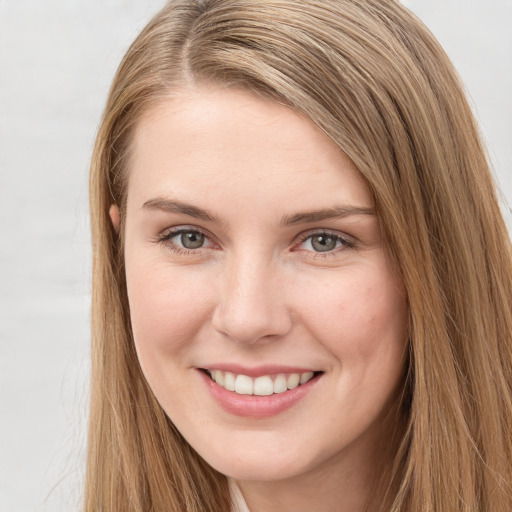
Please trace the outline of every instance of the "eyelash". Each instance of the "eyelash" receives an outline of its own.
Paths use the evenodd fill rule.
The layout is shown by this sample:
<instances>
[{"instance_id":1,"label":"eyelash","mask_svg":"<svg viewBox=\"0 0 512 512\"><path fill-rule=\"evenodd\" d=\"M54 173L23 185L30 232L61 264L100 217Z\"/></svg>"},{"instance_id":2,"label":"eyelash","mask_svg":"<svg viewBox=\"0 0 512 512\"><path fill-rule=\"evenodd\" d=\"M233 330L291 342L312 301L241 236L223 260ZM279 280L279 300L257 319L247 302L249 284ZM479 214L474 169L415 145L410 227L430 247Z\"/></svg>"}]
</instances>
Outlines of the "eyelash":
<instances>
[{"instance_id":1,"label":"eyelash","mask_svg":"<svg viewBox=\"0 0 512 512\"><path fill-rule=\"evenodd\" d=\"M194 227L183 226L165 231L156 237L154 241L155 242L163 245L170 250L175 253L183 255L192 254L197 255L200 249L203 249L203 247L199 247L198 249L188 249L177 245L171 242L172 239L182 234L189 233L193 233L198 234L204 236L206 240L210 240L210 237L205 233L199 229Z\"/></svg>"},{"instance_id":2,"label":"eyelash","mask_svg":"<svg viewBox=\"0 0 512 512\"><path fill-rule=\"evenodd\" d=\"M292 250L297 251L302 250L312 254L314 258L322 258L331 257L340 251L349 250L355 248L356 244L354 240L338 233L327 230L308 231L299 236L299 242L295 244ZM182 234L189 233L197 234L205 237L205 239L210 241L210 237L200 229L193 227L184 226L168 230L155 237L154 242L161 244L173 252L182 255L188 255L192 254L197 255L203 247L199 247L196 249L189 249L181 247L169 241ZM336 244L341 243L341 246L324 252L310 250L300 249L299 246L316 236L320 237L323 236L335 239Z\"/></svg>"},{"instance_id":3,"label":"eyelash","mask_svg":"<svg viewBox=\"0 0 512 512\"><path fill-rule=\"evenodd\" d=\"M354 240L346 236L344 236L339 233L326 230L319 230L317 231L310 231L304 234L299 237L299 243L294 247L297 247L316 236L318 237L322 236L334 239L336 244L341 243L341 246L324 252L314 251L306 251L312 254L314 258L323 258L332 257L339 252L356 248L356 244ZM306 250L298 248L293 250Z\"/></svg>"}]
</instances>

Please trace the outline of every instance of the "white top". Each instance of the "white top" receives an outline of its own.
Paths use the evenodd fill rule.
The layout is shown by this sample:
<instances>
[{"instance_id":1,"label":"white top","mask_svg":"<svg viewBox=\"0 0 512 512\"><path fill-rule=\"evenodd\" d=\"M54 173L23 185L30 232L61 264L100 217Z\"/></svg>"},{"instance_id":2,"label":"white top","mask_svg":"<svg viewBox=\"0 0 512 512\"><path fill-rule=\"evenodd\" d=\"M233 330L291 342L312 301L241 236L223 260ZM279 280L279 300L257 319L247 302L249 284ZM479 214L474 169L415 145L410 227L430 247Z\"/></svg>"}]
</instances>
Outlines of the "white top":
<instances>
[{"instance_id":1,"label":"white top","mask_svg":"<svg viewBox=\"0 0 512 512\"><path fill-rule=\"evenodd\" d=\"M250 511L247 505L239 487L233 479L228 478L228 482L229 490L231 498L231 512L250 512Z\"/></svg>"}]
</instances>

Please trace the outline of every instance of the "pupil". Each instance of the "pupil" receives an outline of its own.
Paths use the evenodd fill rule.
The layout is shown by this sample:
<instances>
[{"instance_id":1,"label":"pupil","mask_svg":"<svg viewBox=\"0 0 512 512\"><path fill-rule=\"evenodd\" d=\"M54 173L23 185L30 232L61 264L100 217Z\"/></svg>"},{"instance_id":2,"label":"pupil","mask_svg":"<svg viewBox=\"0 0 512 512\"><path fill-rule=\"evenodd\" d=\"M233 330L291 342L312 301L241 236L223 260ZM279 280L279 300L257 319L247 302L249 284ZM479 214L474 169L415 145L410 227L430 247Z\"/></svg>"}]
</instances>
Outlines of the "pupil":
<instances>
[{"instance_id":1,"label":"pupil","mask_svg":"<svg viewBox=\"0 0 512 512\"><path fill-rule=\"evenodd\" d=\"M182 233L181 238L181 242L183 246L188 249L195 249L199 248L203 245L204 241L204 235L200 233L194 232L188 232L186 233Z\"/></svg>"},{"instance_id":2,"label":"pupil","mask_svg":"<svg viewBox=\"0 0 512 512\"><path fill-rule=\"evenodd\" d=\"M312 237L311 243L313 248L318 252L326 252L332 250L336 247L336 237L321 235L317 235Z\"/></svg>"}]
</instances>

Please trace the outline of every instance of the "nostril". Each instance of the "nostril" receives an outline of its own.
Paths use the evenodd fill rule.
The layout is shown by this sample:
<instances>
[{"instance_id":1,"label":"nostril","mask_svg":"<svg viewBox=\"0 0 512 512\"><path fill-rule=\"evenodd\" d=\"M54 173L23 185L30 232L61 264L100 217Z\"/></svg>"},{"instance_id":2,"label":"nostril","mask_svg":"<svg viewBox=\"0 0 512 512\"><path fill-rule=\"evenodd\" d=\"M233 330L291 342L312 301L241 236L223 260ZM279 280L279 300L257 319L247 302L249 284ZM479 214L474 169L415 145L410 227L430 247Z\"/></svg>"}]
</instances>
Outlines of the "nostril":
<instances>
[{"instance_id":1,"label":"nostril","mask_svg":"<svg viewBox=\"0 0 512 512\"><path fill-rule=\"evenodd\" d=\"M217 331L237 342L244 343L253 343L259 341L274 339L289 332L292 324L289 308L281 295L281 290L275 286L275 281L270 274L268 262L254 262L254 255L251 253L251 261L237 261L229 275L224 281L217 305L213 313L212 324Z\"/></svg>"},{"instance_id":2,"label":"nostril","mask_svg":"<svg viewBox=\"0 0 512 512\"><path fill-rule=\"evenodd\" d=\"M215 312L213 319L213 327L220 333L239 343L253 343L261 341L270 341L287 334L293 325L289 313L284 306L268 304L260 305L243 304L235 304L230 307L221 308ZM265 297L260 299L265 302Z\"/></svg>"}]
</instances>

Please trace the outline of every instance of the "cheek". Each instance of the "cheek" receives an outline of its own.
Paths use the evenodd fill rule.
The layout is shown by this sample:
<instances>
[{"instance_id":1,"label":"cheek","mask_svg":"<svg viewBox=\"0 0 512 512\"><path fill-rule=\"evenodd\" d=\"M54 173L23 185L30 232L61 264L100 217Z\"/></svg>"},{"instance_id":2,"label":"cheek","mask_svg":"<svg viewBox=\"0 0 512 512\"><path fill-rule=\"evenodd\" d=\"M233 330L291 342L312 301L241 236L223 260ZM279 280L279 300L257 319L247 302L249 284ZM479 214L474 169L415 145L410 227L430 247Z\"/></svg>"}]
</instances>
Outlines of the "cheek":
<instances>
[{"instance_id":1,"label":"cheek","mask_svg":"<svg viewBox=\"0 0 512 512\"><path fill-rule=\"evenodd\" d=\"M183 378L183 370L193 365L189 355L195 340L201 337L197 334L207 326L211 300L203 286L205 276L198 276L191 271L174 269L165 261L142 259L127 259L126 266L127 284L132 328L136 352L143 374L161 405L167 412L187 410L190 406L188 395L187 380Z\"/></svg>"},{"instance_id":2,"label":"cheek","mask_svg":"<svg viewBox=\"0 0 512 512\"><path fill-rule=\"evenodd\" d=\"M372 371L375 376L384 374L386 368L400 366L407 338L407 308L406 295L401 285L387 269L379 266L368 266L352 271L340 272L337 278L321 283L309 283L308 292L303 294L305 301L302 308L304 323L314 335L339 361L347 372L352 372L354 379L356 372L360 376L368 377L367 372Z\"/></svg>"},{"instance_id":3,"label":"cheek","mask_svg":"<svg viewBox=\"0 0 512 512\"><path fill-rule=\"evenodd\" d=\"M156 357L175 356L190 345L190 341L196 337L199 330L204 328L210 309L209 305L211 301L206 289L200 284L204 282L204 276L200 276L191 271L173 271L172 267L156 262L127 262L127 283L131 320L135 343L140 358L145 360L152 355Z\"/></svg>"}]
</instances>

